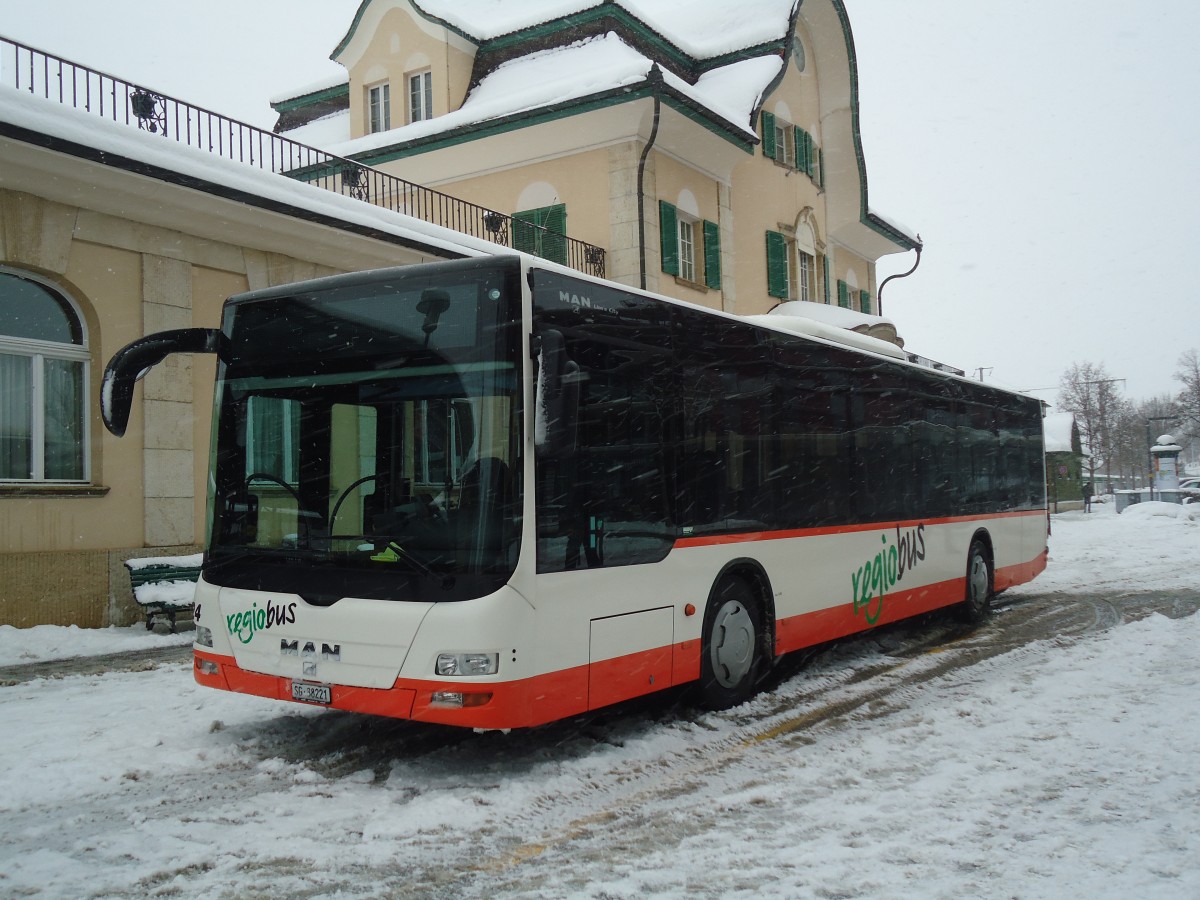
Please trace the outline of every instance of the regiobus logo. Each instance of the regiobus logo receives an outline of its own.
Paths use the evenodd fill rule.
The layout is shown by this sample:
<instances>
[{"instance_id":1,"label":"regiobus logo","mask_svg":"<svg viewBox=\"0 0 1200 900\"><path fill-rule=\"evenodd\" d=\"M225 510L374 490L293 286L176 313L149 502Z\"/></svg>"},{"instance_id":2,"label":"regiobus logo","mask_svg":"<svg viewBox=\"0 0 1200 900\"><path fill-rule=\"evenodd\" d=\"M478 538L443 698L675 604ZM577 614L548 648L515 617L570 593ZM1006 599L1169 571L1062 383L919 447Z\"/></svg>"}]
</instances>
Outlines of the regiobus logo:
<instances>
[{"instance_id":1,"label":"regiobus logo","mask_svg":"<svg viewBox=\"0 0 1200 900\"><path fill-rule=\"evenodd\" d=\"M877 622L883 610L884 594L902 580L905 572L913 570L927 555L924 535L925 525L921 523L902 535L900 526L895 527L895 543L888 546L888 536L885 532L881 537L884 547L851 575L854 614L863 613L868 624L872 625Z\"/></svg>"},{"instance_id":2,"label":"regiobus logo","mask_svg":"<svg viewBox=\"0 0 1200 900\"><path fill-rule=\"evenodd\" d=\"M268 630L277 625L294 624L297 603L267 603L266 608L259 608L256 601L248 611L226 615L228 632L235 637L243 644L249 644L256 633Z\"/></svg>"}]
</instances>

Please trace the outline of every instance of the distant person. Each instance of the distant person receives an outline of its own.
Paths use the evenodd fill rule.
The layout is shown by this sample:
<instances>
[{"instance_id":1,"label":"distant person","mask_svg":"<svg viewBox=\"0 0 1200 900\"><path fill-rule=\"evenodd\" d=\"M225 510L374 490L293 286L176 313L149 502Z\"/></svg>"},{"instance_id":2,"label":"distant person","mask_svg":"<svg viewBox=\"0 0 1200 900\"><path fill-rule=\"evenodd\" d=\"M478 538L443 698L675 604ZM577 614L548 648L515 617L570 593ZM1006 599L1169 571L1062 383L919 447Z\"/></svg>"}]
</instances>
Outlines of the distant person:
<instances>
[{"instance_id":1,"label":"distant person","mask_svg":"<svg viewBox=\"0 0 1200 900\"><path fill-rule=\"evenodd\" d=\"M1082 493L1084 505L1084 512L1089 513L1090 512L1093 493L1093 489L1090 482L1085 482L1082 487Z\"/></svg>"}]
</instances>

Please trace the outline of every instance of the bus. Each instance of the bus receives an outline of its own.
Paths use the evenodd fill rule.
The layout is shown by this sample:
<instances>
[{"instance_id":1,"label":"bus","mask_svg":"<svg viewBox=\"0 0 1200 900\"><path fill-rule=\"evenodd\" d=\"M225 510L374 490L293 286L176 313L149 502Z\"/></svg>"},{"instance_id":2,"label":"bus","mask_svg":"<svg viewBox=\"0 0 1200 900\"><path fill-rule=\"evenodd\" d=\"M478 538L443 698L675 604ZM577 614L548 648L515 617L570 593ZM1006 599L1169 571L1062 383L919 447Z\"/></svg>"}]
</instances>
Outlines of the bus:
<instances>
[{"instance_id":1,"label":"bus","mask_svg":"<svg viewBox=\"0 0 1200 900\"><path fill-rule=\"evenodd\" d=\"M1048 526L1040 401L910 363L893 344L782 316L739 317L592 278L526 255L503 255L347 274L236 295L224 305L221 327L162 332L131 343L108 363L101 392L104 423L118 436L127 428L136 378L171 353L214 353L217 363L204 562L195 595L194 678L209 687L325 707L482 729L532 727L671 687L692 684L702 705L719 710L744 702L782 655L946 606L977 622L998 592L1031 579L1046 566Z\"/></svg>"}]
</instances>

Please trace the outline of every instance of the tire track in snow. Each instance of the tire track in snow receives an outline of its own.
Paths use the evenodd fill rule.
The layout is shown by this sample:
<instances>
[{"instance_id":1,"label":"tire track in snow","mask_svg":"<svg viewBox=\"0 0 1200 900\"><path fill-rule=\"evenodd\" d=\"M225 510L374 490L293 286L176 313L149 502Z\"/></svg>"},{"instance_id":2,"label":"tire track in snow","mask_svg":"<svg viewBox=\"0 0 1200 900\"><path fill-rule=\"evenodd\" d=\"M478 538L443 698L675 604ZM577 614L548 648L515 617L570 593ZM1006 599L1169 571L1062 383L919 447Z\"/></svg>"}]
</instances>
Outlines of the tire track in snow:
<instances>
[{"instance_id":1,"label":"tire track in snow","mask_svg":"<svg viewBox=\"0 0 1200 900\"><path fill-rule=\"evenodd\" d=\"M629 818L631 811L690 794L722 770L744 762L766 744L788 749L815 742L818 736L855 720L883 718L907 710L915 696L932 682L1002 656L1012 657L1006 666L1017 666L1049 640L1072 644L1083 636L1158 612L1175 618L1200 610L1200 592L1156 592L1102 599L1035 595L999 605L994 615L977 630L949 626L936 615L933 622L899 623L894 631L861 636L836 644L813 669L800 669L771 691L737 709L704 717L713 729L713 739L692 744L637 777L618 778L612 770L594 780L590 796L572 795L572 808L586 807L563 825L546 822L536 838L524 841L473 867L479 875L505 883L515 870L535 865L550 852L587 839L600 827ZM514 831L538 826L538 815L513 821ZM542 810L562 801L563 797L549 793L537 804ZM848 669L843 650L855 655ZM890 649L865 649L882 642Z\"/></svg>"}]
</instances>

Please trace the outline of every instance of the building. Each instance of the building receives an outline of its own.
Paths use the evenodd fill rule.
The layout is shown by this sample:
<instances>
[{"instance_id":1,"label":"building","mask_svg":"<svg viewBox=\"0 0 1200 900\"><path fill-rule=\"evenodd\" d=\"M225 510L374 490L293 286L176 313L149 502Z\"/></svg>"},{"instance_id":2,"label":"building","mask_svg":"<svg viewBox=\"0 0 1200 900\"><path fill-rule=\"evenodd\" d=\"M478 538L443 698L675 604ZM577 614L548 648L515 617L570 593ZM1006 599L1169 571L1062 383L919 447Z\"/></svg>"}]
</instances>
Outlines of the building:
<instances>
[{"instance_id":1,"label":"building","mask_svg":"<svg viewBox=\"0 0 1200 900\"><path fill-rule=\"evenodd\" d=\"M562 234L606 249L603 274L610 279L739 314L764 313L784 300L833 305L870 315L879 313L875 264L880 256L916 249L919 239L870 210L859 128L855 50L842 0L751 0L741 4L704 0L685 5L661 0L618 0L507 4L460 3L455 0L366 0L330 57L347 68L345 80L308 86L294 95L274 98L279 132L378 169L512 215L515 229L504 241L566 260L555 235Z\"/></svg>"},{"instance_id":2,"label":"building","mask_svg":"<svg viewBox=\"0 0 1200 900\"><path fill-rule=\"evenodd\" d=\"M1085 455L1078 425L1072 413L1049 413L1043 419L1047 485L1047 498L1052 511L1056 512L1080 509L1084 507L1082 490Z\"/></svg>"},{"instance_id":3,"label":"building","mask_svg":"<svg viewBox=\"0 0 1200 900\"><path fill-rule=\"evenodd\" d=\"M58 100L22 83L20 90L0 89L0 625L75 624L87 627L130 623L137 619L124 559L195 552L203 541L214 364L211 357L174 357L143 379L126 436L118 441L103 429L98 394L104 365L125 343L160 329L218 325L222 301L233 293L337 272L490 253L495 245L365 205L360 201L296 181L208 149L208 135L180 136L124 122L125 105L116 106L117 122ZM49 61L40 55L17 72L42 72ZM96 74L68 65L69 77L95 82ZM134 86L122 83L112 90L136 97ZM159 96L156 105L177 112L175 102Z\"/></svg>"},{"instance_id":4,"label":"building","mask_svg":"<svg viewBox=\"0 0 1200 900\"><path fill-rule=\"evenodd\" d=\"M365 0L333 52L347 78L276 99L280 135L256 132L142 87L108 79L103 89L121 101L98 113L56 86L98 87L98 74L0 39L0 50L16 55L16 90L0 90L0 624L124 624L137 619L122 562L129 557L189 553L203 543L213 368L210 360L174 359L145 378L126 437L116 441L101 427L97 392L104 363L128 341L159 329L217 325L222 300L234 293L336 272L520 249L678 298L742 314L824 307L823 320L902 344L892 324L880 317L874 263L881 255L919 248L918 238L869 210L861 145L853 41L841 0L753 0L733 7L714 0L689 4L686 23L658 14L680 4L651 0L552 4L488 4L451 0ZM51 61L60 68L53 84L42 76Z\"/></svg>"}]
</instances>

